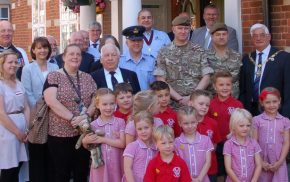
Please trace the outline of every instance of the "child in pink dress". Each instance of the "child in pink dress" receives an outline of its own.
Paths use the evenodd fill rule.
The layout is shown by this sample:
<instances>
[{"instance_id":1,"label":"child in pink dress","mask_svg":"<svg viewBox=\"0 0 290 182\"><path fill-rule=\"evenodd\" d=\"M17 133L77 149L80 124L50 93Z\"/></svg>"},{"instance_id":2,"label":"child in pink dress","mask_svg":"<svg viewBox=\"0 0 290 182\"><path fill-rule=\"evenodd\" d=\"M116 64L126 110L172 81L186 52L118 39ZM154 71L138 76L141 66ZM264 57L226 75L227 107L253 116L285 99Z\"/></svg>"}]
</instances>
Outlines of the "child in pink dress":
<instances>
[{"instance_id":1,"label":"child in pink dress","mask_svg":"<svg viewBox=\"0 0 290 182\"><path fill-rule=\"evenodd\" d=\"M202 135L196 131L198 122L195 116L197 114L195 109L190 106L184 106L179 109L178 114L178 118L179 124L183 130L183 131L179 137L175 139L175 149L180 157L186 162L193 182L209 182L209 178L207 174L210 167L211 161L211 153L214 149L213 145L210 138L206 135Z\"/></svg>"},{"instance_id":2,"label":"child in pink dress","mask_svg":"<svg viewBox=\"0 0 290 182\"><path fill-rule=\"evenodd\" d=\"M125 136L124 132L125 128L125 122L123 119L115 117L113 115L115 108L115 97L113 93L110 89L106 88L102 88L97 90L96 97L96 106L100 112L100 116L90 124L96 130L100 130L105 132L105 136L101 137L94 134L88 134L82 141L85 148L89 144L101 144L102 155L105 165L100 167L96 168L91 167L90 174L90 182L120 182L122 178L123 171L122 170L122 153L125 146Z\"/></svg>"},{"instance_id":3,"label":"child in pink dress","mask_svg":"<svg viewBox=\"0 0 290 182\"><path fill-rule=\"evenodd\" d=\"M280 94L278 90L272 87L266 87L261 93L259 97L260 102L264 109L263 113L253 118L254 128L254 137L256 138L262 149L262 154L261 152L262 160L262 165L263 169L259 181L264 182L288 182L288 176L286 162L286 157L288 153L289 149L289 134L290 122L288 118L284 117L277 112L279 108L281 99Z\"/></svg>"},{"instance_id":4,"label":"child in pink dress","mask_svg":"<svg viewBox=\"0 0 290 182\"><path fill-rule=\"evenodd\" d=\"M131 119L129 117L129 121L127 123L125 130L126 145L136 140L136 132L134 122L132 119L134 116L136 114L141 111L147 111L154 115L155 113L156 115L159 111L160 105L158 101L157 95L152 91L151 90L147 90L145 91L141 91L137 93L134 97L133 104L133 111ZM162 120L159 118L154 117L154 127L157 127L164 124L163 123Z\"/></svg>"},{"instance_id":5,"label":"child in pink dress","mask_svg":"<svg viewBox=\"0 0 290 182\"><path fill-rule=\"evenodd\" d=\"M124 158L124 168L125 176L123 177L123 181L132 182L143 182L144 175L148 164L150 160L154 157L157 152L157 149L152 139L153 125L153 118L152 114L146 111L141 111L134 116L134 121L137 134L137 140L127 145L126 149L125 149L123 154Z\"/></svg>"},{"instance_id":6,"label":"child in pink dress","mask_svg":"<svg viewBox=\"0 0 290 182\"><path fill-rule=\"evenodd\" d=\"M261 163L261 157L260 155L261 149L259 145L255 139L251 138L251 126L252 116L247 110L238 108L232 113L230 120L230 130L229 139L225 142L223 151L226 171L228 176L227 177L226 182L238 181L243 182L256 182L261 173L262 166Z\"/></svg>"}]
</instances>

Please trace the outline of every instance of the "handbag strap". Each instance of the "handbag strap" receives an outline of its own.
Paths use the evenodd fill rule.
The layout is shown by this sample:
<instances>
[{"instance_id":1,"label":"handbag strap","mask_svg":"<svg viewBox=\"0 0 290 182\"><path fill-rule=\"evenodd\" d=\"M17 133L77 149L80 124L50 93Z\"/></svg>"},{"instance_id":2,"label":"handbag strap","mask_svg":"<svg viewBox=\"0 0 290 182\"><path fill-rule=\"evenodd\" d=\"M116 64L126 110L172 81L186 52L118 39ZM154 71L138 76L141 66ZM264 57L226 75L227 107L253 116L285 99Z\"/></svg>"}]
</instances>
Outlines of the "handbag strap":
<instances>
[{"instance_id":1,"label":"handbag strap","mask_svg":"<svg viewBox=\"0 0 290 182\"><path fill-rule=\"evenodd\" d=\"M79 70L77 73L77 88L76 86L72 80L70 75L69 75L64 67L63 66L63 70L71 84L73 88L77 94L79 98L80 99L75 101L77 102L75 103L80 104L82 99L81 98L80 85Z\"/></svg>"}]
</instances>

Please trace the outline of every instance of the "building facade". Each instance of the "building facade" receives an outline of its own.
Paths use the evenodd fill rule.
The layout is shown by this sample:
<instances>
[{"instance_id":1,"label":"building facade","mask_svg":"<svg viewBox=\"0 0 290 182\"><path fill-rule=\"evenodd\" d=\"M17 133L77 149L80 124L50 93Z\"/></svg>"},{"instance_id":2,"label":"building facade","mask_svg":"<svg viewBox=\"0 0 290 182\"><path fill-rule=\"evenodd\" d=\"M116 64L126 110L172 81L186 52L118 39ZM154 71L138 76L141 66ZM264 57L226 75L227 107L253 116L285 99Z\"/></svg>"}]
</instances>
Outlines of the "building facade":
<instances>
[{"instance_id":1,"label":"building facade","mask_svg":"<svg viewBox=\"0 0 290 182\"><path fill-rule=\"evenodd\" d=\"M0 3L0 18L11 21L15 30L14 39L14 43L18 46L23 48L29 53L31 43L36 36L42 36L51 35L57 38L61 50L64 48L71 33L81 29L86 29L87 25L92 18L87 18L88 12L93 13L93 19L96 19L102 23L103 27L103 34L113 34L122 43L121 32L123 28L137 23L137 12L142 8L150 9L154 15L155 25L157 28L167 32L171 30L171 22L173 18L183 11L187 11L195 21L197 27L204 25L202 17L204 7L210 3L216 4L220 10L220 21L224 22L228 25L234 27L237 31L240 47L240 52L245 53L252 50L250 39L249 28L252 24L259 22L264 23L268 25L272 34L272 44L280 49L290 50L290 0L274 0L276 1L265 0L171 0L104 0L107 6L101 14L95 14L95 4L88 6L82 6L79 13L74 13L63 5L62 0L2 0Z\"/></svg>"}]
</instances>

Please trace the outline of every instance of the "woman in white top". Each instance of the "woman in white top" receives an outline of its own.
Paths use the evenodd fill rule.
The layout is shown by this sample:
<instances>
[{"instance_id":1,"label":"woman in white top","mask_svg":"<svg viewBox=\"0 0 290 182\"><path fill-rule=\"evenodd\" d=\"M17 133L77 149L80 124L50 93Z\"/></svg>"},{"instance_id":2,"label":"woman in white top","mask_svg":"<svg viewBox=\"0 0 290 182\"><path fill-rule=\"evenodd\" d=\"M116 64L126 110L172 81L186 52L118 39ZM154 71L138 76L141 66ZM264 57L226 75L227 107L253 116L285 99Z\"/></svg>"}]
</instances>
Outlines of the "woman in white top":
<instances>
[{"instance_id":1,"label":"woman in white top","mask_svg":"<svg viewBox=\"0 0 290 182\"><path fill-rule=\"evenodd\" d=\"M19 182L18 176L19 170L23 162L28 160L27 153L25 146L27 136L25 132L28 125L29 116L30 112L26 96L25 95L25 90L21 83L16 78L16 72L19 66L17 59L17 54L13 52L8 51L0 53L0 147L1 145L0 154L0 167L1 173L0 178L0 182Z\"/></svg>"},{"instance_id":2,"label":"woman in white top","mask_svg":"<svg viewBox=\"0 0 290 182\"><path fill-rule=\"evenodd\" d=\"M49 72L54 71L58 69L57 65L49 62L50 55L52 50L49 42L46 37L38 37L34 39L34 40L31 46L31 50L30 51L33 62L29 64L24 66L22 73L21 81L24 87L28 98L28 102L31 108L34 107L37 101L42 95L43 86L45 82L47 76ZM47 144L33 144L29 142L28 149L29 147L29 174L31 182L39 182L37 181L46 182L48 179L48 173L47 175L48 170L47 149Z\"/></svg>"}]
</instances>

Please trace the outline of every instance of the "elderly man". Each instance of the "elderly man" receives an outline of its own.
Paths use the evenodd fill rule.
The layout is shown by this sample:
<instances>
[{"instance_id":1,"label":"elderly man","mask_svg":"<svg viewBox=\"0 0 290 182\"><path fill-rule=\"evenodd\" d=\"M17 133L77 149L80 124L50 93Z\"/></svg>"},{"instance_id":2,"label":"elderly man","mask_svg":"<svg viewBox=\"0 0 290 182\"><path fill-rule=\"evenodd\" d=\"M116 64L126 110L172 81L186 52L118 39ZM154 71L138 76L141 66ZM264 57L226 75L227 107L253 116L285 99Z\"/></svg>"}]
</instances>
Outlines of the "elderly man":
<instances>
[{"instance_id":1,"label":"elderly man","mask_svg":"<svg viewBox=\"0 0 290 182\"><path fill-rule=\"evenodd\" d=\"M161 48L167 45L171 42L167 34L167 33L158 30L153 28L154 22L153 16L151 12L147 9L142 9L138 14L138 25L143 26L145 27L144 38L144 42L142 52L155 58L156 60L159 51Z\"/></svg>"},{"instance_id":2,"label":"elderly man","mask_svg":"<svg viewBox=\"0 0 290 182\"><path fill-rule=\"evenodd\" d=\"M82 59L81 64L79 70L84 71L82 72L90 73L91 71L92 63L94 62L94 58L93 55L89 54L90 53L85 52L85 50L83 46L84 43L83 42L84 40L82 34L79 32L73 32L69 40L69 44L75 44L79 46L82 51ZM55 58L60 66L61 69L63 67L63 63L62 56L64 54L59 54L61 55L56 56L56 58Z\"/></svg>"},{"instance_id":3,"label":"elderly man","mask_svg":"<svg viewBox=\"0 0 290 182\"><path fill-rule=\"evenodd\" d=\"M212 42L212 48L206 52L208 54L204 54L203 57L204 61L208 61L209 65L215 72L222 71L227 71L231 73L233 77L233 96L238 99L239 93L239 73L241 65L242 65L241 60L242 59L241 54L235 51L227 46L229 36L228 31L228 26L227 26L223 23L217 23L215 24L214 24L210 31ZM208 88L214 93L213 88L213 87Z\"/></svg>"},{"instance_id":4,"label":"elderly man","mask_svg":"<svg viewBox=\"0 0 290 182\"><path fill-rule=\"evenodd\" d=\"M102 33L102 27L100 23L95 21L91 23L90 22L88 29L90 42L89 46L93 49L88 50L88 53L92 54L95 58L95 60L99 60L100 58L99 46L100 44L100 36Z\"/></svg>"},{"instance_id":5,"label":"elderly man","mask_svg":"<svg viewBox=\"0 0 290 182\"><path fill-rule=\"evenodd\" d=\"M140 84L141 90L145 90L149 89L150 84L155 80L153 75L152 74L155 68L155 60L153 57L143 53L142 51L143 45L143 34L145 30L145 27L141 26L130 26L132 27L128 27L122 31L122 33L126 38L126 45L128 46L128 50L125 54L121 56L119 67L127 69L136 72Z\"/></svg>"},{"instance_id":6,"label":"elderly man","mask_svg":"<svg viewBox=\"0 0 290 182\"><path fill-rule=\"evenodd\" d=\"M175 36L174 41L167 46L161 49L158 55L157 60L157 69L153 72L157 80L164 81L168 83L171 87L170 92L172 98L177 102L175 107L179 107L181 104L186 106L189 100L189 95L196 89L206 89L209 84L210 80L210 74L214 72L208 65L208 61L202 61L201 57L204 51L200 46L194 44L188 40L189 33L191 28L190 25L190 18L183 16L177 16L172 22L172 29Z\"/></svg>"},{"instance_id":7,"label":"elderly man","mask_svg":"<svg viewBox=\"0 0 290 182\"><path fill-rule=\"evenodd\" d=\"M138 79L136 73L127 69L119 68L120 51L119 50L115 45L111 44L105 44L101 49L101 60L100 60L103 66L103 68L96 71L92 73L91 74L96 83L98 88L109 88L113 90L114 90L116 84L125 82L130 83L133 89L134 94L140 91L140 87Z\"/></svg>"},{"instance_id":8,"label":"elderly man","mask_svg":"<svg viewBox=\"0 0 290 182\"><path fill-rule=\"evenodd\" d=\"M51 53L49 61L51 63L53 63L59 66L57 60L56 62L55 56L57 56L59 54L57 45L57 41L56 41L55 37L51 36L52 35L47 35L46 37L51 47Z\"/></svg>"},{"instance_id":9,"label":"elderly man","mask_svg":"<svg viewBox=\"0 0 290 182\"><path fill-rule=\"evenodd\" d=\"M255 51L249 54L244 56L242 60L243 66L241 67L240 78L240 99L244 105L245 108L250 111L254 115L258 115L261 111L258 106L259 104L258 96L262 90L266 87L274 87L281 92L281 114L289 118L290 118L290 60L290 54L286 52L275 48L270 45L271 36L268 29L265 25L257 23L250 28L250 32L252 41Z\"/></svg>"},{"instance_id":10,"label":"elderly man","mask_svg":"<svg viewBox=\"0 0 290 182\"><path fill-rule=\"evenodd\" d=\"M216 6L211 4L205 7L204 10L203 18L206 24L206 26L201 27L194 30L192 35L192 39L193 43L199 44L201 46L205 49L208 49L212 47L212 43L211 39L210 30L214 24L218 21L219 17L219 10ZM228 47L236 51L239 51L238 45L238 41L236 35L236 30L231 27L227 26L229 36Z\"/></svg>"},{"instance_id":11,"label":"elderly man","mask_svg":"<svg viewBox=\"0 0 290 182\"><path fill-rule=\"evenodd\" d=\"M91 47L90 44L89 32L84 30L83 30L78 31L82 34L83 38L83 47L84 51L94 56L94 61L96 61L94 62L99 61L100 55L99 57L99 53L98 55L94 54L95 50L95 48Z\"/></svg>"},{"instance_id":12,"label":"elderly man","mask_svg":"<svg viewBox=\"0 0 290 182\"><path fill-rule=\"evenodd\" d=\"M0 22L0 53L6 50L11 50L17 53L18 53L18 62L20 66L20 67L17 72L17 77L20 81L21 77L22 69L25 64L29 64L29 61L26 52L21 48L15 46L12 42L13 37L13 33L14 33L12 25L9 21L3 20L1 21Z\"/></svg>"}]
</instances>

